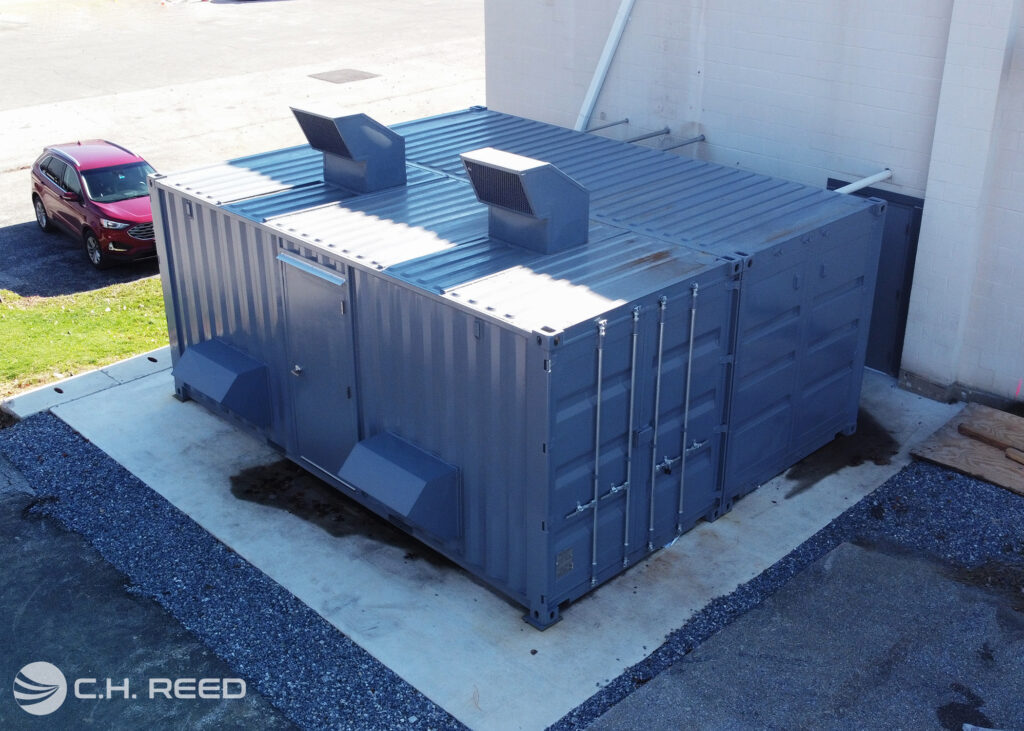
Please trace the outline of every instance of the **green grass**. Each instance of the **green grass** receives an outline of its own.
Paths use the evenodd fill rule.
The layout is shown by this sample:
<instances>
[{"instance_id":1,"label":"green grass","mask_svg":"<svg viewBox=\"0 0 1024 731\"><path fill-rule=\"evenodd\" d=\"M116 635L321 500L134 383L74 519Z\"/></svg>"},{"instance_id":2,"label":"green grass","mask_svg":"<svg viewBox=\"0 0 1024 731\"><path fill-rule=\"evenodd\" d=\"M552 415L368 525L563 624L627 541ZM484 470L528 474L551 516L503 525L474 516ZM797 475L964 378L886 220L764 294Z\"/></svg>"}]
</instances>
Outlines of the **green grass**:
<instances>
[{"instance_id":1,"label":"green grass","mask_svg":"<svg viewBox=\"0 0 1024 731\"><path fill-rule=\"evenodd\" d=\"M102 366L168 344L168 339L162 293L158 276L92 291L53 297L22 297L12 292L0 289L0 399L19 391Z\"/></svg>"}]
</instances>

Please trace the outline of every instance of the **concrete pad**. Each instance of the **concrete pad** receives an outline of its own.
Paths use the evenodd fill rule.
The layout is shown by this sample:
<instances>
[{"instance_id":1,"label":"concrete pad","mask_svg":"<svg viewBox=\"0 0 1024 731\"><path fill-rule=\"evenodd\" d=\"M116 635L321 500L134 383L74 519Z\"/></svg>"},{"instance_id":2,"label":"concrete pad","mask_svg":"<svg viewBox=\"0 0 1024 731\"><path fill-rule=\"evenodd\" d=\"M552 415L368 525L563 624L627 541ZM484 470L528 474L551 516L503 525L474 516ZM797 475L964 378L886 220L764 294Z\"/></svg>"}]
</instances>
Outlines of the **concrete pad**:
<instances>
[{"instance_id":1,"label":"concrete pad","mask_svg":"<svg viewBox=\"0 0 1024 731\"><path fill-rule=\"evenodd\" d=\"M1018 682L1024 670L1024 616L1019 612L1020 594L989 588L985 571L958 572L928 559L845 543L817 561L761 605L701 644L698 648L605 713L589 728L619 731L678 728L810 728L817 729L946 728L1021 728L1024 718Z\"/></svg>"},{"instance_id":2,"label":"concrete pad","mask_svg":"<svg viewBox=\"0 0 1024 731\"><path fill-rule=\"evenodd\" d=\"M172 365L169 345L155 350L117 362L99 369L90 371L27 391L4 401L0 406L5 411L21 419L57 406L157 372L169 369Z\"/></svg>"},{"instance_id":3,"label":"concrete pad","mask_svg":"<svg viewBox=\"0 0 1024 731\"><path fill-rule=\"evenodd\" d=\"M899 470L908 460L909 443L945 422L959 407L934 403L897 389L891 378L868 373L863 401L900 446L888 464L868 463L808 479L777 478L737 503L733 511L712 524L701 524L670 546L568 608L561 623L542 633L522 623L521 611L462 572L423 561L410 561L403 547L381 543L356 531L337 537L290 513L234 497L230 477L247 468L275 462L280 455L192 403L181 404L172 398L173 381L165 371L55 408L53 412L221 540L295 595L432 700L472 728L541 728L555 721L661 644L665 637L711 600L759 574Z\"/></svg>"}]
</instances>

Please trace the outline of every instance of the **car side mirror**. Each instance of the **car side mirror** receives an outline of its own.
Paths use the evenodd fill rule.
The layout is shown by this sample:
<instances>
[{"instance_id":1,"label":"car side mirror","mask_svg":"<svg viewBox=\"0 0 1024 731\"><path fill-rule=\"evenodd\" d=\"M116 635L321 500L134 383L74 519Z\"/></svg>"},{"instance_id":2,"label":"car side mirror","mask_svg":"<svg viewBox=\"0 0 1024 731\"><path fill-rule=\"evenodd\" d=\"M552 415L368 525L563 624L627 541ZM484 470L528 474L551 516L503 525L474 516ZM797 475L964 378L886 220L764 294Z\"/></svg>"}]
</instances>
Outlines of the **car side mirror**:
<instances>
[{"instance_id":1,"label":"car side mirror","mask_svg":"<svg viewBox=\"0 0 1024 731\"><path fill-rule=\"evenodd\" d=\"M80 200L80 195L73 191L66 191L61 194L61 198L66 201L71 202L76 202Z\"/></svg>"}]
</instances>

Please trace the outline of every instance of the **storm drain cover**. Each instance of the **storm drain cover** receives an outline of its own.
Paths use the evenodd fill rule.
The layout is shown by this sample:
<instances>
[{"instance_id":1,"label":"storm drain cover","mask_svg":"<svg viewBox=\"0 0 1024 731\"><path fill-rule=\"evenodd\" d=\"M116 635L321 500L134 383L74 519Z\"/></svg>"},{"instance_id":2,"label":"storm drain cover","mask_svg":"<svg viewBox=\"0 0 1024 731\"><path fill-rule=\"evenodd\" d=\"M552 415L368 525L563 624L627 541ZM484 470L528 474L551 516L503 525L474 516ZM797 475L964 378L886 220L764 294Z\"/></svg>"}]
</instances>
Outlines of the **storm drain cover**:
<instances>
[{"instance_id":1,"label":"storm drain cover","mask_svg":"<svg viewBox=\"0 0 1024 731\"><path fill-rule=\"evenodd\" d=\"M356 69L338 69L335 70L309 75L313 78L323 80L331 83L340 84L378 77L378 74L371 73Z\"/></svg>"}]
</instances>

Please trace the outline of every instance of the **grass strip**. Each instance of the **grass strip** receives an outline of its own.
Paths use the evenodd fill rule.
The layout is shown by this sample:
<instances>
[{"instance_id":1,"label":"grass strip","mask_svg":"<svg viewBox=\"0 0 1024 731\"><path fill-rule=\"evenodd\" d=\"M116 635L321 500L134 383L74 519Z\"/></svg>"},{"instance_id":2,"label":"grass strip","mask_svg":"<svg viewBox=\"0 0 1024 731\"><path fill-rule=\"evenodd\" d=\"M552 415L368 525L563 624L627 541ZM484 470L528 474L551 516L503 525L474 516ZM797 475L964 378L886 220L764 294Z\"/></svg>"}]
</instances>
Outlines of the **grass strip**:
<instances>
[{"instance_id":1,"label":"grass strip","mask_svg":"<svg viewBox=\"0 0 1024 731\"><path fill-rule=\"evenodd\" d=\"M160 278L155 276L127 283L117 284L97 290L53 297L23 297L6 290L0 290L0 398L11 396L19 391L109 364L166 345L168 340Z\"/></svg>"}]
</instances>

